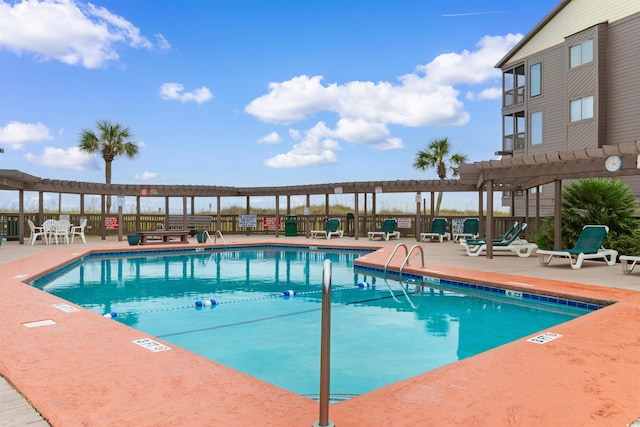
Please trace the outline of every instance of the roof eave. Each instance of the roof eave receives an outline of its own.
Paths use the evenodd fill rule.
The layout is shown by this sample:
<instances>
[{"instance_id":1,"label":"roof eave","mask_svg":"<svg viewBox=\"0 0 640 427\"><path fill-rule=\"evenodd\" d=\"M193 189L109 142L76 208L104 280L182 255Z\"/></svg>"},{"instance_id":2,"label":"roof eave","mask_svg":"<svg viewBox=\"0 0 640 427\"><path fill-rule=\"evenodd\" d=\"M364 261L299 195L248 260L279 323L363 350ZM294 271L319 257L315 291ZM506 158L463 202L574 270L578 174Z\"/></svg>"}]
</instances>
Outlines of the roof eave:
<instances>
[{"instance_id":1,"label":"roof eave","mask_svg":"<svg viewBox=\"0 0 640 427\"><path fill-rule=\"evenodd\" d=\"M555 8L550 12L530 31L494 66L501 69L502 69L504 65L508 63L511 58L527 43L550 21L566 6L572 1L570 0L561 0Z\"/></svg>"}]
</instances>

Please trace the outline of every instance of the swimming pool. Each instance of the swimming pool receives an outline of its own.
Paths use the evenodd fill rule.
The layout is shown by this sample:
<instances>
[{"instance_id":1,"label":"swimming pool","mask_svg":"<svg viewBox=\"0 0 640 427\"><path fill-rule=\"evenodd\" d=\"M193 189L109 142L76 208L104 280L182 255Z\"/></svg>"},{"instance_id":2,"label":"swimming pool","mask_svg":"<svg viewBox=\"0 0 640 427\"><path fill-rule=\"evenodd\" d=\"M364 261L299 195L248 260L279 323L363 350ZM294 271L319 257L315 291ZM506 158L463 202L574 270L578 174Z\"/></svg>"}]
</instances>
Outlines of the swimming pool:
<instances>
[{"instance_id":1,"label":"swimming pool","mask_svg":"<svg viewBox=\"0 0 640 427\"><path fill-rule=\"evenodd\" d=\"M335 399L360 394L490 349L586 313L590 308L555 304L535 304L524 299L512 300L484 287L468 288L463 294L461 286L428 278L426 287L375 277L375 271L353 269L353 260L364 252L329 250L301 250L275 246L233 250L177 251L116 257L92 256L33 283L46 291L87 308L211 359L302 395L314 396L318 393L319 376L320 311L322 263L326 258L332 261L333 279L331 391Z\"/></svg>"}]
</instances>

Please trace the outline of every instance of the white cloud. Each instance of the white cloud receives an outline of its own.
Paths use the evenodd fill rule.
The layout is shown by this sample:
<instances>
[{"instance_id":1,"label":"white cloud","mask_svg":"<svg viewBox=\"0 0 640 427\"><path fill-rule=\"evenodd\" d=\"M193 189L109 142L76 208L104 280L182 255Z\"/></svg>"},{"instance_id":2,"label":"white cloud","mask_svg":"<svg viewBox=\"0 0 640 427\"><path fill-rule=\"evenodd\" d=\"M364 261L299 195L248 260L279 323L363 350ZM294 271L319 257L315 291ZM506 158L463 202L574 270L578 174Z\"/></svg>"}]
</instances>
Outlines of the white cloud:
<instances>
[{"instance_id":1,"label":"white cloud","mask_svg":"<svg viewBox=\"0 0 640 427\"><path fill-rule=\"evenodd\" d=\"M213 96L209 89L204 86L191 92L184 92L184 86L179 83L164 83L160 88L159 93L162 99L169 100L178 100L182 103L192 101L201 104L213 98Z\"/></svg>"},{"instance_id":2,"label":"white cloud","mask_svg":"<svg viewBox=\"0 0 640 427\"><path fill-rule=\"evenodd\" d=\"M500 99L502 95L502 89L499 87L493 87L491 88L487 88L477 93L471 92L467 92L466 99L472 101L478 101L490 99Z\"/></svg>"},{"instance_id":3,"label":"white cloud","mask_svg":"<svg viewBox=\"0 0 640 427\"><path fill-rule=\"evenodd\" d=\"M258 138L258 143L265 144L276 144L282 142L282 138L280 136L277 132L271 132L271 133L259 139Z\"/></svg>"},{"instance_id":4,"label":"white cloud","mask_svg":"<svg viewBox=\"0 0 640 427\"><path fill-rule=\"evenodd\" d=\"M44 124L40 123L31 124L12 121L0 129L0 143L7 143L13 149L23 149L26 143L35 142L40 142L54 139L49 130Z\"/></svg>"},{"instance_id":5,"label":"white cloud","mask_svg":"<svg viewBox=\"0 0 640 427\"><path fill-rule=\"evenodd\" d=\"M419 127L432 126L462 126L469 122L470 116L461 97L461 86L479 86L490 84L489 88L480 87L476 92L465 90L467 100L496 99L495 80L500 78L500 71L493 66L523 37L519 34L509 34L505 36L485 36L478 42L476 50L442 54L429 63L415 67L414 72L399 77L396 83L389 82L353 81L342 84L322 84L323 77L300 75L286 81L269 83L268 93L253 100L245 107L245 111L262 121L277 124L291 124L304 121L318 113L327 112L336 114L336 122L333 130L323 124L332 137L353 143L365 144L376 149L395 149L404 147L401 139L392 136L389 126ZM275 167L285 164L289 166L307 166L314 163L296 150L297 144L292 151L269 159L266 164ZM316 139L313 152L307 155L317 163L335 162L335 156L320 156L322 151ZM304 136L305 141L309 141L310 130Z\"/></svg>"},{"instance_id":6,"label":"white cloud","mask_svg":"<svg viewBox=\"0 0 640 427\"><path fill-rule=\"evenodd\" d=\"M85 5L72 0L24 0L13 5L0 1L0 36L0 47L4 47L19 54L23 52L31 52L40 60L54 59L70 65L81 65L87 68L99 68L109 62L118 60L119 56L115 48L116 44L127 44L134 48L153 49L153 43L140 34L140 30L124 18L114 14L102 7L97 7L90 3ZM164 37L156 35L161 50L170 47Z\"/></svg>"},{"instance_id":7,"label":"white cloud","mask_svg":"<svg viewBox=\"0 0 640 427\"><path fill-rule=\"evenodd\" d=\"M299 143L295 144L289 152L283 154L279 154L265 161L266 166L274 168L289 168L309 166L314 165L336 163L335 151L340 149L339 144L331 138L333 132L329 129L321 121L311 129L306 132Z\"/></svg>"},{"instance_id":8,"label":"white cloud","mask_svg":"<svg viewBox=\"0 0 640 427\"><path fill-rule=\"evenodd\" d=\"M245 111L263 121L280 124L288 124L303 120L310 114L324 110L334 110L339 94L337 85L324 86L321 84L322 76L309 77L305 75L301 75L280 83L273 82L269 84L270 93L252 101L245 107Z\"/></svg>"},{"instance_id":9,"label":"white cloud","mask_svg":"<svg viewBox=\"0 0 640 427\"><path fill-rule=\"evenodd\" d=\"M45 147L42 156L37 156L29 152L24 156L27 161L34 164L52 167L59 169L83 171L86 170L100 170L100 165L96 156L83 152L77 147L72 147L68 149L64 149L53 147Z\"/></svg>"},{"instance_id":10,"label":"white cloud","mask_svg":"<svg viewBox=\"0 0 640 427\"><path fill-rule=\"evenodd\" d=\"M146 171L141 174L138 174L134 175L134 179L139 180L147 181L150 180L157 180L158 178L158 174L154 172L150 172Z\"/></svg>"},{"instance_id":11,"label":"white cloud","mask_svg":"<svg viewBox=\"0 0 640 427\"><path fill-rule=\"evenodd\" d=\"M480 84L488 79L500 77L501 71L494 66L522 37L522 34L509 34L505 36L484 36L477 45L478 49L472 52L465 50L461 53L449 53L440 55L433 61L428 64L417 67L416 70L424 72L429 81L438 84L448 85L461 84Z\"/></svg>"}]
</instances>

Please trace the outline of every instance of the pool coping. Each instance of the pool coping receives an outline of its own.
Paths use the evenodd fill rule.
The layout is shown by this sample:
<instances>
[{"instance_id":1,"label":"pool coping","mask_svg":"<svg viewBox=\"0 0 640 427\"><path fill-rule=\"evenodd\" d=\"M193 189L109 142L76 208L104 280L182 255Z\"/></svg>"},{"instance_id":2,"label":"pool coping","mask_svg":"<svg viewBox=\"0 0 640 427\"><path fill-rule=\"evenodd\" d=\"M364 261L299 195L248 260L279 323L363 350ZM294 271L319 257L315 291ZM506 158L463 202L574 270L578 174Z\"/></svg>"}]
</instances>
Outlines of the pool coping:
<instances>
[{"instance_id":1,"label":"pool coping","mask_svg":"<svg viewBox=\"0 0 640 427\"><path fill-rule=\"evenodd\" d=\"M3 265L3 297L0 303L0 319L4 325L0 332L0 373L18 388L52 425L103 425L107 424L142 425L187 425L200 418L212 424L231 426L258 423L265 425L309 425L318 419L318 406L316 402L270 385L179 348L154 353L131 342L146 335L87 310L67 313L53 307L63 301L25 284L30 278L54 269L66 261L94 252L106 252L103 248L83 250L75 247L58 249ZM640 362L639 318L640 296L636 291L431 265L425 268L411 264L403 271L502 286L512 289L584 297L598 301L618 301L611 305L551 329L563 337L543 344L534 344L524 339L348 400L330 405L330 419L340 426L379 425L496 425L500 424L565 425L624 425L637 418L640 387L632 374ZM387 261L391 248L384 247L358 259L357 264L381 267ZM23 323L53 319L55 325L26 329ZM390 267L399 269L400 261L394 259ZM124 249L109 250L116 253L128 252ZM155 245L150 251L164 249ZM286 244L305 247L309 244Z\"/></svg>"}]
</instances>

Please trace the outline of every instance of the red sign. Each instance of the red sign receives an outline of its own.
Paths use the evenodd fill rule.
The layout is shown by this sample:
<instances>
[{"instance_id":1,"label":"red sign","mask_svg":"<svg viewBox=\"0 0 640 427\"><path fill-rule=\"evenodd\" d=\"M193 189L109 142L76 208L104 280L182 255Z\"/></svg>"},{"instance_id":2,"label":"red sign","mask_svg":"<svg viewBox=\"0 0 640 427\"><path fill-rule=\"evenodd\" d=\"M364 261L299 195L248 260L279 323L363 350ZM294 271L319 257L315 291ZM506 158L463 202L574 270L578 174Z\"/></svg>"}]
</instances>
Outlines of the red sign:
<instances>
[{"instance_id":1,"label":"red sign","mask_svg":"<svg viewBox=\"0 0 640 427\"><path fill-rule=\"evenodd\" d=\"M266 230L275 230L276 228L276 218L274 217L264 217L263 220L263 229ZM280 226L282 222L282 218L280 218Z\"/></svg>"},{"instance_id":2,"label":"red sign","mask_svg":"<svg viewBox=\"0 0 640 427\"><path fill-rule=\"evenodd\" d=\"M118 217L105 217L105 229L108 230L116 230L119 228Z\"/></svg>"},{"instance_id":3,"label":"red sign","mask_svg":"<svg viewBox=\"0 0 640 427\"><path fill-rule=\"evenodd\" d=\"M144 197L145 196L149 196L149 189L140 189L139 191L139 195Z\"/></svg>"}]
</instances>

